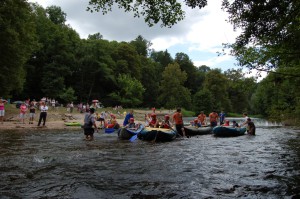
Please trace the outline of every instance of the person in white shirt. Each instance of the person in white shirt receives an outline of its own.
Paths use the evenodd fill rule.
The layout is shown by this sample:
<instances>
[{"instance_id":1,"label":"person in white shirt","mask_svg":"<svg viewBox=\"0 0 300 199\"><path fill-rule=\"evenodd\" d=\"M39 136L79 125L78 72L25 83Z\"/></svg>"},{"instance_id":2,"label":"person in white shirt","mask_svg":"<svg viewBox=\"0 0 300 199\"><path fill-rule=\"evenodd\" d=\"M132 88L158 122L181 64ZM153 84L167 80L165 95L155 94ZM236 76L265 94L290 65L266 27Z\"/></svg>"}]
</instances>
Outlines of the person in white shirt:
<instances>
[{"instance_id":1,"label":"person in white shirt","mask_svg":"<svg viewBox=\"0 0 300 199\"><path fill-rule=\"evenodd\" d=\"M42 119L43 121L43 126L45 126L47 116L48 106L44 104L46 103L43 101L41 103L40 110L40 114L39 121L37 126L40 126Z\"/></svg>"}]
</instances>

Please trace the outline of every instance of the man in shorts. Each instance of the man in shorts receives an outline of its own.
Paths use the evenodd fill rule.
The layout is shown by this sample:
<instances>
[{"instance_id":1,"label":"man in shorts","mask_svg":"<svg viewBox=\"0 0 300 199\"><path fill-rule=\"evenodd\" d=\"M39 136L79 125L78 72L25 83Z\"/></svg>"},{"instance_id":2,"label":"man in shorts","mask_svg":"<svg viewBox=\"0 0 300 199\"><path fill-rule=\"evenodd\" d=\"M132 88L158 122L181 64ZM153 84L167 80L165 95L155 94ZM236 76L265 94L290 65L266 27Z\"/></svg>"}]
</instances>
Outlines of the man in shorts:
<instances>
[{"instance_id":1,"label":"man in shorts","mask_svg":"<svg viewBox=\"0 0 300 199\"><path fill-rule=\"evenodd\" d=\"M86 140L90 140L89 141L94 139L93 133L94 135L94 130L93 125L98 133L98 128L97 128L95 116L94 114L95 110L94 108L90 108L89 113L86 113L84 120L84 126L83 124L84 133L85 137L86 135Z\"/></svg>"}]
</instances>

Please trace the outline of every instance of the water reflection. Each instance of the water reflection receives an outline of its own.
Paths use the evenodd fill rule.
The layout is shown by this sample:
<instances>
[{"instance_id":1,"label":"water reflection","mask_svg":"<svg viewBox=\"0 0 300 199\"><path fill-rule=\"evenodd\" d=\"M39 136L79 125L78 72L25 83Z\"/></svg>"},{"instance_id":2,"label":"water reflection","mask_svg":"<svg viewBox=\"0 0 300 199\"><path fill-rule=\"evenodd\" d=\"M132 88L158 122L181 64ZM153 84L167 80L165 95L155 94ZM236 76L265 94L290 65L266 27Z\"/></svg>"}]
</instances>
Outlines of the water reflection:
<instances>
[{"instance_id":1,"label":"water reflection","mask_svg":"<svg viewBox=\"0 0 300 199\"><path fill-rule=\"evenodd\" d=\"M0 132L0 144L1 198L290 198L299 196L300 164L299 130L291 128L262 126L257 128L257 135L226 138L222 138L206 135L184 139L180 139L167 143L150 143L137 140L133 142L117 140L117 134L107 134L103 132L95 135L96 141L86 142L81 131L23 132Z\"/></svg>"}]
</instances>

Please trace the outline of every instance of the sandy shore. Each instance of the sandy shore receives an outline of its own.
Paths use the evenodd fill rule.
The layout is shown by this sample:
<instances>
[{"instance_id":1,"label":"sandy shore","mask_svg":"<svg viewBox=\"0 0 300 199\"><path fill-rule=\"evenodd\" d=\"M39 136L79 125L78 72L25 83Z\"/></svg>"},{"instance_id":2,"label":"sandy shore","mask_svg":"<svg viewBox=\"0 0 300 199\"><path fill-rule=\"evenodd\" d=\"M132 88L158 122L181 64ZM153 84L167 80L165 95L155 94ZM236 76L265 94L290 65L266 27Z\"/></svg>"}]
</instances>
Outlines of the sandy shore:
<instances>
[{"instance_id":1,"label":"sandy shore","mask_svg":"<svg viewBox=\"0 0 300 199\"><path fill-rule=\"evenodd\" d=\"M6 115L5 117L5 121L2 123L0 123L0 131L7 130L22 130L26 129L29 130L53 130L74 129L78 129L82 128L79 126L67 126L66 127L65 122L78 122L82 124L84 119L85 113L61 114L54 112L48 112L46 123L45 127L41 126L37 127L39 117L39 113L37 113L33 124L29 124L29 114L25 120L25 123L20 122L18 115ZM140 123L144 123L144 115L149 113L152 111L145 111L135 110L134 113L135 121ZM118 123L121 125L123 124L124 116L125 115L118 115L117 118ZM166 114L170 114L169 111L163 111L156 114L161 117L162 117ZM97 120L97 125L99 125L99 123Z\"/></svg>"}]
</instances>

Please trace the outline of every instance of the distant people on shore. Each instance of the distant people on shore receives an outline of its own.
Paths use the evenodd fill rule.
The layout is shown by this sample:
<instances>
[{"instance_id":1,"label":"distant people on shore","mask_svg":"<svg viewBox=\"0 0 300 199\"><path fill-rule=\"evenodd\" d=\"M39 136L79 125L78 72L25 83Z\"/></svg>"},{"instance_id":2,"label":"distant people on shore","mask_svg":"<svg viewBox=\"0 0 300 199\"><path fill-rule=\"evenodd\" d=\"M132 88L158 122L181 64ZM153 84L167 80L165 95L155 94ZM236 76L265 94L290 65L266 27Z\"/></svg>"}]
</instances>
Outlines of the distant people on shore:
<instances>
[{"instance_id":1,"label":"distant people on shore","mask_svg":"<svg viewBox=\"0 0 300 199\"><path fill-rule=\"evenodd\" d=\"M33 124L34 119L35 117L36 107L34 101L31 101L29 108L29 124Z\"/></svg>"},{"instance_id":2,"label":"distant people on shore","mask_svg":"<svg viewBox=\"0 0 300 199\"><path fill-rule=\"evenodd\" d=\"M0 121L2 125L3 123L3 122L5 114L5 103L7 102L2 99L0 99Z\"/></svg>"},{"instance_id":3,"label":"distant people on shore","mask_svg":"<svg viewBox=\"0 0 300 199\"><path fill-rule=\"evenodd\" d=\"M41 101L40 106L40 115L38 123L37 127L38 125L39 127L43 119L43 126L45 127L47 115L48 107L45 102L46 101Z\"/></svg>"},{"instance_id":4,"label":"distant people on shore","mask_svg":"<svg viewBox=\"0 0 300 199\"><path fill-rule=\"evenodd\" d=\"M27 105L24 103L22 103L20 107L20 115L19 113L20 123L26 124L25 123L25 121L27 109Z\"/></svg>"}]
</instances>

